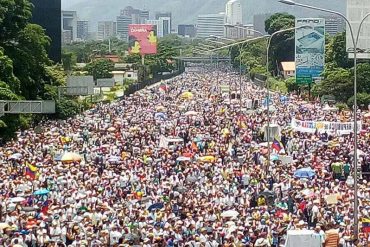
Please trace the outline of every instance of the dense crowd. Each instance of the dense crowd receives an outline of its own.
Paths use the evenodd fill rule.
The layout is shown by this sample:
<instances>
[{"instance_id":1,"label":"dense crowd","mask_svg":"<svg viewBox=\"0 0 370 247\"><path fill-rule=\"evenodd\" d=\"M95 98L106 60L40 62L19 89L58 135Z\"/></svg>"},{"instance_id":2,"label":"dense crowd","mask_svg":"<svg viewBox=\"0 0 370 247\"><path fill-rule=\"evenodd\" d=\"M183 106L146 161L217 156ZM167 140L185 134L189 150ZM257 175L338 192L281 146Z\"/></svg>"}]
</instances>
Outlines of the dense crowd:
<instances>
[{"instance_id":1,"label":"dense crowd","mask_svg":"<svg viewBox=\"0 0 370 247\"><path fill-rule=\"evenodd\" d=\"M362 175L358 185L360 233L358 241L353 240L354 207L353 172L353 133L346 135L323 132L306 133L296 131L289 126L293 117L300 120L351 121L352 113L335 110L326 110L320 102L305 102L295 95L283 96L275 92L271 96L271 122L281 129L271 143L275 146L268 150L265 139L267 118L266 109L266 91L247 81L240 87L238 75L226 70L218 71L203 68L185 73L171 80L141 91L112 104L100 104L73 119L43 123L41 127L20 132L17 138L0 149L0 246L206 246L283 246L290 230L312 230L324 247L335 242L333 246L366 246L369 236L366 225L369 218L370 179L368 173L370 164L369 131L364 112L357 112L363 126L358 138L358 160ZM229 85L234 93L222 93L221 85ZM246 107L247 101L252 102L251 107ZM309 168L307 176L302 172Z\"/></svg>"}]
</instances>

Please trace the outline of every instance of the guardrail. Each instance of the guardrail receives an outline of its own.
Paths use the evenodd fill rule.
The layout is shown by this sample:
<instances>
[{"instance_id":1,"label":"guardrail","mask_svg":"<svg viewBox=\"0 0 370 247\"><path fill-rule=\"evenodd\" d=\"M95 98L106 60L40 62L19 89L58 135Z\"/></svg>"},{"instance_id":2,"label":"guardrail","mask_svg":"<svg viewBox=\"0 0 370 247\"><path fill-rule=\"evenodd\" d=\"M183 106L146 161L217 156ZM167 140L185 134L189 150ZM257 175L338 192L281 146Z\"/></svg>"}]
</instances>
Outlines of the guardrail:
<instances>
[{"instance_id":1,"label":"guardrail","mask_svg":"<svg viewBox=\"0 0 370 247\"><path fill-rule=\"evenodd\" d=\"M132 94L148 86L152 85L161 81L162 80L167 80L179 75L182 74L185 70L183 67L181 70L173 72L174 73L163 75L157 76L151 79L136 83L131 85L125 90L124 95L125 96L131 95Z\"/></svg>"}]
</instances>

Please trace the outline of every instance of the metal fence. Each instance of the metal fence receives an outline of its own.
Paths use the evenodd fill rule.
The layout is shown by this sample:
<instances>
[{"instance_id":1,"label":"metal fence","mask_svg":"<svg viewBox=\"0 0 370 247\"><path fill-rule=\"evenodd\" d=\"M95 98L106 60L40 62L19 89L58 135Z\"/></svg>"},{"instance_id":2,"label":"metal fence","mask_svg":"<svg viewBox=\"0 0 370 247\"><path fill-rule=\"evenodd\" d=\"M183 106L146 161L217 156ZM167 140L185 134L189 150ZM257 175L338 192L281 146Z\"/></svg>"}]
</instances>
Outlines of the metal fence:
<instances>
[{"instance_id":1,"label":"metal fence","mask_svg":"<svg viewBox=\"0 0 370 247\"><path fill-rule=\"evenodd\" d=\"M167 80L179 75L183 73L184 71L183 67L181 70L173 72L174 73L163 75L159 75L153 78L146 80L145 81L136 83L131 85L125 90L124 95L127 96L136 92L148 86L152 85L161 81L162 80Z\"/></svg>"}]
</instances>

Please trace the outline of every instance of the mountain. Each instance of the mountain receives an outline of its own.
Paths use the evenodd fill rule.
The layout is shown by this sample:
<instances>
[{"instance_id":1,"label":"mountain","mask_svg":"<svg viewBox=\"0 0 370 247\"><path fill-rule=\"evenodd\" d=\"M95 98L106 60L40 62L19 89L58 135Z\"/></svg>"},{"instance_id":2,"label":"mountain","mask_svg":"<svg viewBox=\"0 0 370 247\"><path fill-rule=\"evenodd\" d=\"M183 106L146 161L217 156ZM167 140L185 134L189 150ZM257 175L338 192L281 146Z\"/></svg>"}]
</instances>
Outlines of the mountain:
<instances>
[{"instance_id":1,"label":"mountain","mask_svg":"<svg viewBox=\"0 0 370 247\"><path fill-rule=\"evenodd\" d=\"M127 6L131 6L135 8L145 9L149 9L152 19L155 12L162 11L172 11L173 21L174 25L183 24L196 24L197 15L202 14L224 12L227 0L62 0L62 6L63 10L76 10L78 15L79 19L88 20L92 23L92 28L95 26L96 22L106 20L115 20L120 10ZM253 23L253 15L264 13L287 12L295 15L299 17L317 17L326 13L322 12L309 10L298 7L285 5L278 2L278 0L242 0L244 23ZM298 2L335 10L345 14L346 4L346 0L298 0Z\"/></svg>"}]
</instances>

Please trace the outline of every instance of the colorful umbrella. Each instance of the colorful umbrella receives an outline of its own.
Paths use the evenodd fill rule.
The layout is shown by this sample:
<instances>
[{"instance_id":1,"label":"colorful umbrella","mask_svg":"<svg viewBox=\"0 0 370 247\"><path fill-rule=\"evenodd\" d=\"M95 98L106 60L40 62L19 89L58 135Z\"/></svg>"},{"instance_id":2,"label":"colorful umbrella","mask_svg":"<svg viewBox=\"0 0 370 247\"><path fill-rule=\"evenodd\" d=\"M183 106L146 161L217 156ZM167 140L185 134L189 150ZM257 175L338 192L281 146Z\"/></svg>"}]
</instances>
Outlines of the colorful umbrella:
<instances>
[{"instance_id":1,"label":"colorful umbrella","mask_svg":"<svg viewBox=\"0 0 370 247\"><path fill-rule=\"evenodd\" d=\"M312 178L316 175L315 171L308 167L309 168L303 168L299 169L294 172L294 177L299 178Z\"/></svg>"},{"instance_id":2,"label":"colorful umbrella","mask_svg":"<svg viewBox=\"0 0 370 247\"><path fill-rule=\"evenodd\" d=\"M214 156L202 156L204 157L199 157L198 160L202 162L215 162L215 160L216 160Z\"/></svg>"},{"instance_id":3,"label":"colorful umbrella","mask_svg":"<svg viewBox=\"0 0 370 247\"><path fill-rule=\"evenodd\" d=\"M184 99L192 99L194 97L193 93L189 92L185 92L181 94L181 98Z\"/></svg>"},{"instance_id":4,"label":"colorful umbrella","mask_svg":"<svg viewBox=\"0 0 370 247\"><path fill-rule=\"evenodd\" d=\"M46 189L41 189L36 191L35 190L34 195L47 195L50 191Z\"/></svg>"}]
</instances>

